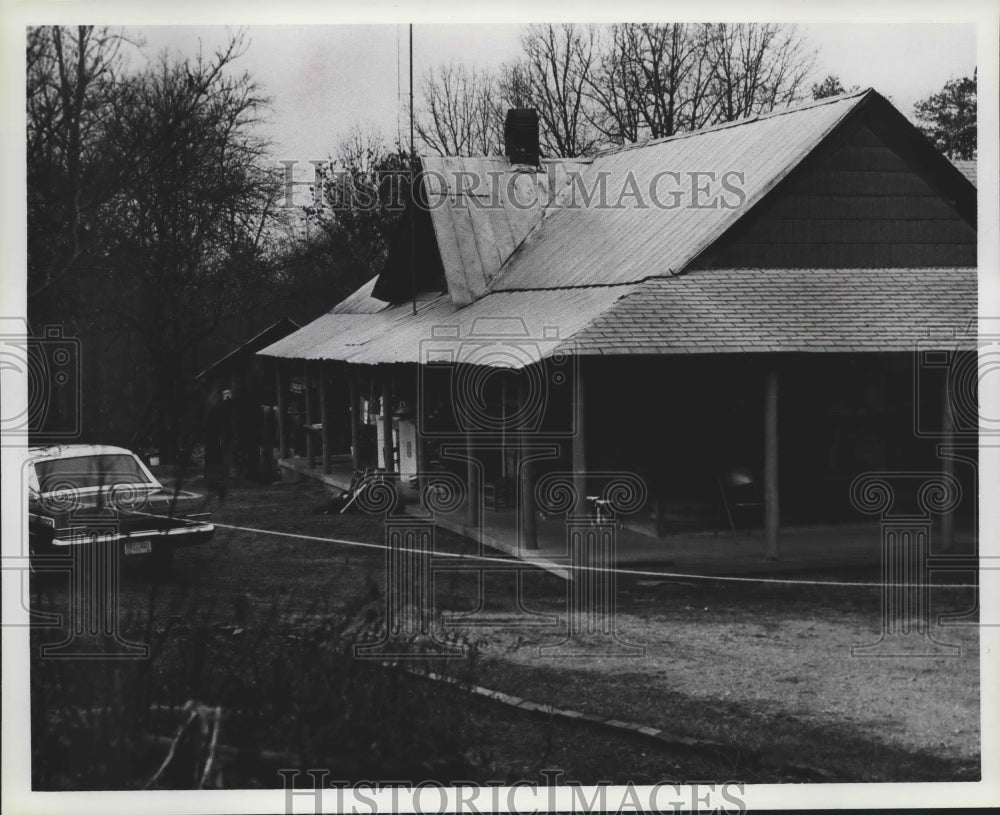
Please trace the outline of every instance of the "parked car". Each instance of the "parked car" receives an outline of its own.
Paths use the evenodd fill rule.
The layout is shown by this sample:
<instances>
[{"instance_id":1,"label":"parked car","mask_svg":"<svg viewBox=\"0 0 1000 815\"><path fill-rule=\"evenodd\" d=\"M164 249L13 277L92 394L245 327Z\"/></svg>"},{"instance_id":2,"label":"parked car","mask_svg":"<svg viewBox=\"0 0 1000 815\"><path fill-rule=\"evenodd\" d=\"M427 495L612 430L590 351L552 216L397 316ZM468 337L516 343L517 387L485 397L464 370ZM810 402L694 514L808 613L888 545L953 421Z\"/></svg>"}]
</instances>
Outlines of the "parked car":
<instances>
[{"instance_id":1,"label":"parked car","mask_svg":"<svg viewBox=\"0 0 1000 815\"><path fill-rule=\"evenodd\" d=\"M203 543L209 540L214 532L206 497L192 492L166 488L159 482L136 454L121 447L75 444L30 449L28 461L29 519L29 543L32 559L36 565L53 556L68 555L70 546L109 542L121 547L123 556L141 558L158 566L169 566L177 547Z\"/></svg>"}]
</instances>

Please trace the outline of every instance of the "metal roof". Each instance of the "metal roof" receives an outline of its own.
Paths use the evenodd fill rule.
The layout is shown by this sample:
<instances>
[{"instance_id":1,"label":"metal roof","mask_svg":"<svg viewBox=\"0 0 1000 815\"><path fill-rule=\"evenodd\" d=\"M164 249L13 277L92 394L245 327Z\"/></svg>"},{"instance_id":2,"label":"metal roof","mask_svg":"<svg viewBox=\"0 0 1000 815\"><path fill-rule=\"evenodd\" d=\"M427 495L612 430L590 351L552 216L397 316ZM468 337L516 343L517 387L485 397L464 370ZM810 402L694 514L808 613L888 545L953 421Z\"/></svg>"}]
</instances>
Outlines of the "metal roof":
<instances>
[{"instance_id":1,"label":"metal roof","mask_svg":"<svg viewBox=\"0 0 1000 815\"><path fill-rule=\"evenodd\" d=\"M976 269L719 269L676 275L794 169L867 98L882 99L869 90L602 154L590 162L546 162L546 173L511 165L506 158L424 158L424 185L449 291L424 295L414 316L410 302L390 306L370 296L376 280L369 281L327 314L260 353L275 357L340 360L358 364L432 361L427 353L457 348L455 359L502 367L521 367L556 352L591 354L708 353L788 351L913 351L935 325L953 334L967 331L976 314ZM687 199L674 208L655 205L669 199L670 172L699 187L736 172L744 199L736 208L696 206L689 186ZM591 190L604 177L608 206L586 205L580 190ZM508 350L494 355L481 350L491 344ZM730 204L734 191L722 189Z\"/></svg>"},{"instance_id":2,"label":"metal roof","mask_svg":"<svg viewBox=\"0 0 1000 815\"><path fill-rule=\"evenodd\" d=\"M637 285L589 325L570 339L574 354L655 354L777 352L912 351L924 344L952 339L941 347L976 347L977 275L975 268L917 268L913 269L742 269L698 271L674 277L649 280Z\"/></svg>"},{"instance_id":3,"label":"metal roof","mask_svg":"<svg viewBox=\"0 0 1000 815\"><path fill-rule=\"evenodd\" d=\"M870 90L625 148L599 157L580 171L577 181L564 188L540 225L526 238L491 286L494 291L627 283L678 272L742 216L807 156L869 94ZM583 191L599 190L600 178L605 178L606 205L588 203ZM730 186L741 188L747 199L739 206L737 196L721 187L724 173L743 174L728 176ZM693 194L692 185L709 188L711 196ZM716 207L698 206L716 198ZM675 191L682 195L681 200L670 194Z\"/></svg>"},{"instance_id":4,"label":"metal roof","mask_svg":"<svg viewBox=\"0 0 1000 815\"><path fill-rule=\"evenodd\" d=\"M354 292L335 306L332 311L336 313L373 313L388 308L388 303L374 298L370 295L378 279L377 274Z\"/></svg>"},{"instance_id":5,"label":"metal roof","mask_svg":"<svg viewBox=\"0 0 1000 815\"><path fill-rule=\"evenodd\" d=\"M577 159L543 162L542 169L510 164L508 157L444 157L430 156L421 158L423 185L450 295L455 304L465 305L483 295L503 264L540 220L544 211L558 190L568 179L568 169L586 166L590 159Z\"/></svg>"},{"instance_id":6,"label":"metal roof","mask_svg":"<svg viewBox=\"0 0 1000 815\"><path fill-rule=\"evenodd\" d=\"M356 364L458 361L495 367L522 368L556 352L575 333L586 327L634 287L624 286L561 291L493 293L461 309L457 308L446 294L429 301L420 302L415 316L410 303L395 305L371 314L327 313L294 334L259 352L267 356L311 360L341 360Z\"/></svg>"},{"instance_id":7,"label":"metal roof","mask_svg":"<svg viewBox=\"0 0 1000 815\"><path fill-rule=\"evenodd\" d=\"M278 339L299 329L300 325L289 317L283 317L219 359L197 375L194 379L199 380L235 361L243 354L251 354L271 344Z\"/></svg>"}]
</instances>

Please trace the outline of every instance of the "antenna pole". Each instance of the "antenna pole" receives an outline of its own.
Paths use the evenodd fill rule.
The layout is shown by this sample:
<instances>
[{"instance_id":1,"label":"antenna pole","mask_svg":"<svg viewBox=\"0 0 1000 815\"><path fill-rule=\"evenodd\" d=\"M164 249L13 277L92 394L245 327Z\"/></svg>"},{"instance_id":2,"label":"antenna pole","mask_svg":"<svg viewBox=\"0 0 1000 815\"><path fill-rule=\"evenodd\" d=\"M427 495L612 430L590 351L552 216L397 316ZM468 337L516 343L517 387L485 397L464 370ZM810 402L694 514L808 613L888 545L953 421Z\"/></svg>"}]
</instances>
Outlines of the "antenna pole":
<instances>
[{"instance_id":1,"label":"antenna pole","mask_svg":"<svg viewBox=\"0 0 1000 815\"><path fill-rule=\"evenodd\" d=\"M415 224L417 200L415 185L415 165L416 161L414 131L414 120L413 59L413 25L412 22L409 26L409 107L410 129L410 182L411 196L410 235L411 251L410 255L412 300L412 313L416 316L416 275L415 252Z\"/></svg>"}]
</instances>

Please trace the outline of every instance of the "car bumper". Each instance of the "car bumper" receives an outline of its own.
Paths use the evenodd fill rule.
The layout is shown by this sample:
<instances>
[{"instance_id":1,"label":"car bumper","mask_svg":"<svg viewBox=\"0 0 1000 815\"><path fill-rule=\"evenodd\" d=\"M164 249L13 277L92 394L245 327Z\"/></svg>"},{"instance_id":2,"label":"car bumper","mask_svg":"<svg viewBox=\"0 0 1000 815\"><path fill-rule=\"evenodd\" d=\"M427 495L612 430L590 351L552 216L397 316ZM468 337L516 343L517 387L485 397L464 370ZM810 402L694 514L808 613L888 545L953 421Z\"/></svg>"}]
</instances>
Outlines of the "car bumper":
<instances>
[{"instance_id":1,"label":"car bumper","mask_svg":"<svg viewBox=\"0 0 1000 815\"><path fill-rule=\"evenodd\" d=\"M214 533L214 525L210 523L199 523L188 526L163 529L153 529L141 530L125 533L89 533L85 531L67 536L63 535L54 537L51 542L52 546L62 547L86 544L103 543L120 543L149 540L155 543L167 543L178 546L192 545L207 541Z\"/></svg>"}]
</instances>

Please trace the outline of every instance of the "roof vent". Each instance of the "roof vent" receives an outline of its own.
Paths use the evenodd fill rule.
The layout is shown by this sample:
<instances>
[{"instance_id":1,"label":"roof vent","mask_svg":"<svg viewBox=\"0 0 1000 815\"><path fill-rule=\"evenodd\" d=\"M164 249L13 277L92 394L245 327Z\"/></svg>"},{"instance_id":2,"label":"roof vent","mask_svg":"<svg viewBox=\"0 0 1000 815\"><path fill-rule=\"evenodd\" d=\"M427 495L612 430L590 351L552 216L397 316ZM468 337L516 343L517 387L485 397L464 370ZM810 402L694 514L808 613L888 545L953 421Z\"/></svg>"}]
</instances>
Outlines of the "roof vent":
<instances>
[{"instance_id":1,"label":"roof vent","mask_svg":"<svg viewBox=\"0 0 1000 815\"><path fill-rule=\"evenodd\" d=\"M512 164L525 164L539 167L539 119L536 109L521 109L509 109L506 115L504 130L505 151Z\"/></svg>"}]
</instances>

